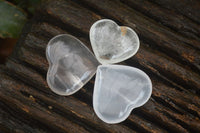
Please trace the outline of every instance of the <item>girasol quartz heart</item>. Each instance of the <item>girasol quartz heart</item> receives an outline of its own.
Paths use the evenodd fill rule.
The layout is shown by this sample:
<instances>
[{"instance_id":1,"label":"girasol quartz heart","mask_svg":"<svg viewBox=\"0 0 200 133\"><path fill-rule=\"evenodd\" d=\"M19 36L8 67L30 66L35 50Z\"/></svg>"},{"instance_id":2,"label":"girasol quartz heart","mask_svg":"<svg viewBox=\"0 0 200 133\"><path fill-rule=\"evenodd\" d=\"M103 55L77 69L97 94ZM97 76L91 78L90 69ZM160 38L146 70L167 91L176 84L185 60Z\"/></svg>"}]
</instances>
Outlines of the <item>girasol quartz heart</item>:
<instances>
[{"instance_id":1,"label":"girasol quartz heart","mask_svg":"<svg viewBox=\"0 0 200 133\"><path fill-rule=\"evenodd\" d=\"M47 59L49 63L49 67L47 75L47 82L51 90L56 93L60 95L70 95L74 93L80 89L85 84L91 79L96 72L97 67L99 64L95 57L94 56L90 51L89 49L85 47L83 43L74 37L70 35L64 34L57 36L50 40L48 44L46 49L46 53Z\"/></svg>"},{"instance_id":2,"label":"girasol quartz heart","mask_svg":"<svg viewBox=\"0 0 200 133\"><path fill-rule=\"evenodd\" d=\"M95 85L93 95L93 105L95 112L100 119L107 123L108 123L112 124L121 122L127 118L133 109L141 106L147 102L151 95L152 91L152 84L150 78L142 71L136 68L120 65L102 65L98 67L95 81Z\"/></svg>"},{"instance_id":3,"label":"girasol quartz heart","mask_svg":"<svg viewBox=\"0 0 200 133\"><path fill-rule=\"evenodd\" d=\"M125 60L133 56L138 51L139 47L139 39L137 35L131 28L123 26L118 26L114 21L107 19L103 19L94 23L90 29L90 39L93 50L98 61L103 64L111 64L120 62Z\"/></svg>"}]
</instances>

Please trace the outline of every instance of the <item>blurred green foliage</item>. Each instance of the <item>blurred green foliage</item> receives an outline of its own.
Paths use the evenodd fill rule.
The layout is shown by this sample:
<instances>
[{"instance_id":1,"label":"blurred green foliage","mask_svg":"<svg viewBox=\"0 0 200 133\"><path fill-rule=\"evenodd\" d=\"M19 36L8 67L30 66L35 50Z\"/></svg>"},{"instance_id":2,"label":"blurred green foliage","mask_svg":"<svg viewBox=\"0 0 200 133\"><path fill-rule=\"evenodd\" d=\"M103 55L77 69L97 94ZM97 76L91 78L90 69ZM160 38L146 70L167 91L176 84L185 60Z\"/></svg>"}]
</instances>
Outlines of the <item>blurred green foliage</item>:
<instances>
[{"instance_id":1,"label":"blurred green foliage","mask_svg":"<svg viewBox=\"0 0 200 133\"><path fill-rule=\"evenodd\" d=\"M9 0L11 1L0 0L0 38L18 38L23 27L28 18L28 17L32 16L36 8L40 2L40 0Z\"/></svg>"},{"instance_id":2,"label":"blurred green foliage","mask_svg":"<svg viewBox=\"0 0 200 133\"><path fill-rule=\"evenodd\" d=\"M17 7L21 8L26 11L29 15L33 15L34 12L38 5L40 4L41 0L10 0L10 2L14 3Z\"/></svg>"}]
</instances>

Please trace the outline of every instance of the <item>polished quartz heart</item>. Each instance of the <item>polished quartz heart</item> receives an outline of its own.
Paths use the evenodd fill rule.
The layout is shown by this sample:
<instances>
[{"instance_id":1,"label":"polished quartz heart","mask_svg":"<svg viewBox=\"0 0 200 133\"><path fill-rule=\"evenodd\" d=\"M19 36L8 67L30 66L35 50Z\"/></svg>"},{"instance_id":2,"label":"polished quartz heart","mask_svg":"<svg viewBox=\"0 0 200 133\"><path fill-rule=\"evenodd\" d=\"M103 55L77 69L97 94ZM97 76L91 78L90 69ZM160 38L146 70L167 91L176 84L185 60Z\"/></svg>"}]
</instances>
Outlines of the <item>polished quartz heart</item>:
<instances>
[{"instance_id":1,"label":"polished quartz heart","mask_svg":"<svg viewBox=\"0 0 200 133\"><path fill-rule=\"evenodd\" d=\"M152 91L152 84L150 78L142 71L136 68L127 66L119 65L102 65L98 67L95 82L95 84L93 96L93 105L95 112L100 119L107 123L108 123L112 124L121 122L127 118L133 109L141 106L147 102L151 95Z\"/></svg>"},{"instance_id":2,"label":"polished quartz heart","mask_svg":"<svg viewBox=\"0 0 200 133\"><path fill-rule=\"evenodd\" d=\"M107 19L103 19L98 21L93 24L90 30L90 39L93 50L99 62L103 64L108 64L117 63L125 60L133 56L138 51L139 47L139 39L137 35L131 28L123 26L118 26L114 21Z\"/></svg>"},{"instance_id":3,"label":"polished quartz heart","mask_svg":"<svg viewBox=\"0 0 200 133\"><path fill-rule=\"evenodd\" d=\"M93 76L96 72L97 67L99 64L95 57L94 56L87 47L85 47L83 43L74 37L70 35L64 34L57 36L50 40L48 44L46 49L46 53L47 59L49 63L49 67L47 75L47 82L51 90L56 93L60 95L70 95L74 93L84 86L83 85L87 83Z\"/></svg>"}]
</instances>

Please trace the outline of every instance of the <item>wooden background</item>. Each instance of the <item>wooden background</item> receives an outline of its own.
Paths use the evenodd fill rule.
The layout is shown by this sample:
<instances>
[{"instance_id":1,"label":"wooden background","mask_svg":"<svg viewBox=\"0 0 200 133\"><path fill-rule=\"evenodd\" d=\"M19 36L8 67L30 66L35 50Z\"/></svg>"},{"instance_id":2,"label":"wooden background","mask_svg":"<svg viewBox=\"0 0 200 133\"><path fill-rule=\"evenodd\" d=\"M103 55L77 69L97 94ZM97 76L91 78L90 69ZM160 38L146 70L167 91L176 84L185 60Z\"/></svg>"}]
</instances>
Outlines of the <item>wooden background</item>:
<instances>
[{"instance_id":1,"label":"wooden background","mask_svg":"<svg viewBox=\"0 0 200 133\"><path fill-rule=\"evenodd\" d=\"M0 67L0 133L4 132L35 133L39 132L46 133L61 133L72 132L76 133L99 132L101 133L118 132L124 133L129 132L137 132L142 133L159 132L163 133L168 132L172 133L191 132L200 132L200 1L196 0L129 0L48 0L39 9L33 19L26 25L14 51L5 64ZM59 96L50 91L46 82L46 74L48 67L48 63L45 56L45 49L49 40L56 35L63 33L68 33L73 35L85 43L91 49L89 38L89 29L96 20L107 18L114 20L120 25L125 25L131 27L138 33L141 43L138 53L133 57L121 63L130 66L136 67L146 72L152 80L153 86L153 92L149 101L143 106L132 111L127 120L119 124L111 125L102 122L95 114L92 105L92 97L94 82L94 78L79 91L75 94L67 97Z\"/></svg>"}]
</instances>

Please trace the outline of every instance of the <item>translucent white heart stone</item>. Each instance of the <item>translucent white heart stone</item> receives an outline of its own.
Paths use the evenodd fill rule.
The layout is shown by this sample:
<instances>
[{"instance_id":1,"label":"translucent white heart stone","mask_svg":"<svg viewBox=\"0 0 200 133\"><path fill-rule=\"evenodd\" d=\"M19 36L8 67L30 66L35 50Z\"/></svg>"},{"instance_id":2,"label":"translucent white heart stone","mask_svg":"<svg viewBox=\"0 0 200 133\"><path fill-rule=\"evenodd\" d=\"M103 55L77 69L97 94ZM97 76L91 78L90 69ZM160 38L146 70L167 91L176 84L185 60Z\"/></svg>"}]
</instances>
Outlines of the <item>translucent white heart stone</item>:
<instances>
[{"instance_id":1,"label":"translucent white heart stone","mask_svg":"<svg viewBox=\"0 0 200 133\"><path fill-rule=\"evenodd\" d=\"M85 47L83 43L74 37L70 35L64 34L57 36L50 40L47 46L46 51L46 56L49 63L49 67L47 75L47 82L51 90L56 93L60 95L70 95L74 93L84 86L83 85L87 83L93 76L96 72L97 67L99 64L95 57L94 56L87 47Z\"/></svg>"},{"instance_id":2,"label":"translucent white heart stone","mask_svg":"<svg viewBox=\"0 0 200 133\"><path fill-rule=\"evenodd\" d=\"M129 115L133 109L138 107L141 106L147 102L151 95L152 91L152 84L150 78L142 71L136 68L127 66L119 65L102 65L98 67L95 82L93 97L93 105L95 112L100 119L107 123L108 123L112 124L121 122L125 120Z\"/></svg>"},{"instance_id":3,"label":"translucent white heart stone","mask_svg":"<svg viewBox=\"0 0 200 133\"><path fill-rule=\"evenodd\" d=\"M139 39L137 35L131 28L123 26L118 26L114 21L107 19L103 19L98 21L93 24L90 30L90 39L93 50L98 61L103 64L108 64L117 63L125 60L131 57L138 51L139 47Z\"/></svg>"}]
</instances>

